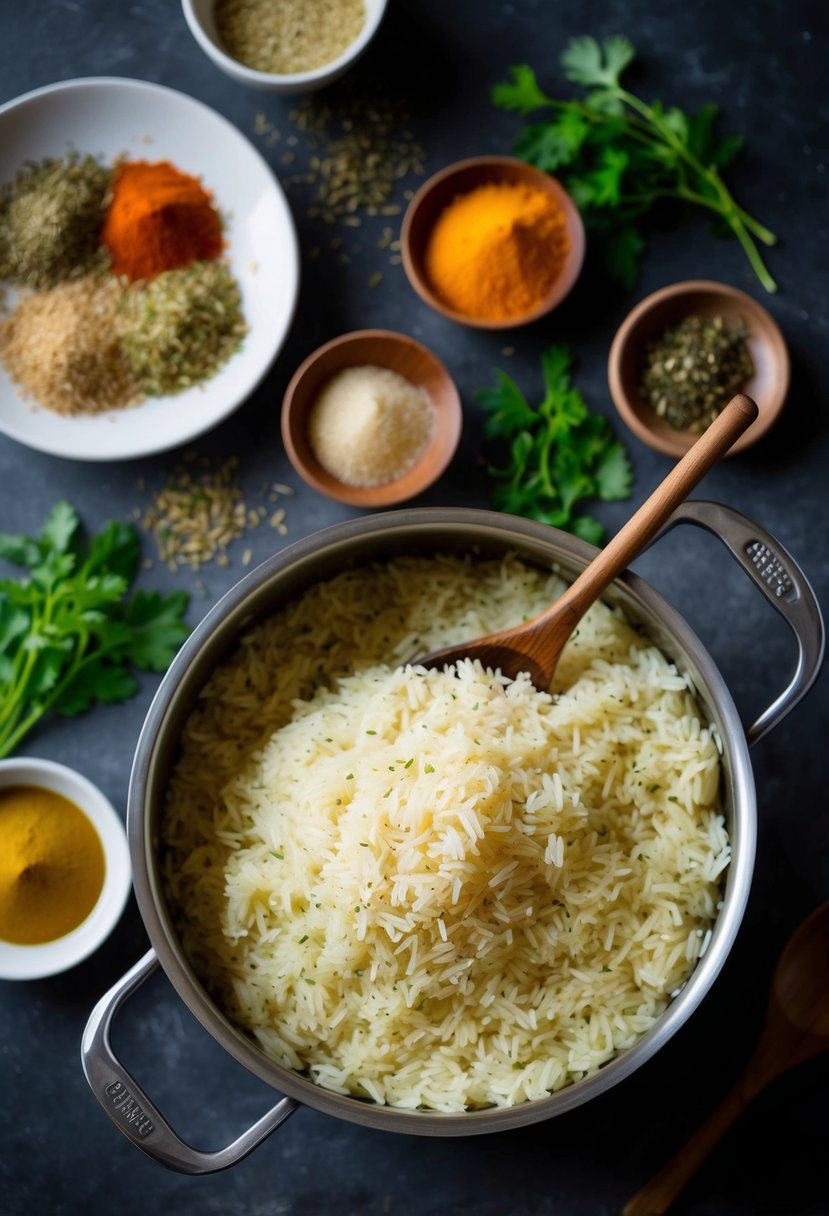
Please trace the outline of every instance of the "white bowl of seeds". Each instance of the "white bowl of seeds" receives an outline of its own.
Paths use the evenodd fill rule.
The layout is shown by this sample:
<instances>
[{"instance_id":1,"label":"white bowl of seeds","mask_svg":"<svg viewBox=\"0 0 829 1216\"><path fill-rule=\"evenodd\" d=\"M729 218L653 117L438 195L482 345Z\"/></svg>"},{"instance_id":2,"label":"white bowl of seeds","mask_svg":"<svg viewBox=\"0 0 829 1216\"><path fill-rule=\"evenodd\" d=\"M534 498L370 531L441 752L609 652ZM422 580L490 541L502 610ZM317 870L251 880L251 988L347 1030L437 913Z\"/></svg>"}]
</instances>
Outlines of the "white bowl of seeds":
<instances>
[{"instance_id":1,"label":"white bowl of seeds","mask_svg":"<svg viewBox=\"0 0 829 1216\"><path fill-rule=\"evenodd\" d=\"M210 59L231 78L254 88L285 94L299 94L317 90L335 81L355 63L378 31L388 0L182 0L184 15L193 36Z\"/></svg>"}]
</instances>

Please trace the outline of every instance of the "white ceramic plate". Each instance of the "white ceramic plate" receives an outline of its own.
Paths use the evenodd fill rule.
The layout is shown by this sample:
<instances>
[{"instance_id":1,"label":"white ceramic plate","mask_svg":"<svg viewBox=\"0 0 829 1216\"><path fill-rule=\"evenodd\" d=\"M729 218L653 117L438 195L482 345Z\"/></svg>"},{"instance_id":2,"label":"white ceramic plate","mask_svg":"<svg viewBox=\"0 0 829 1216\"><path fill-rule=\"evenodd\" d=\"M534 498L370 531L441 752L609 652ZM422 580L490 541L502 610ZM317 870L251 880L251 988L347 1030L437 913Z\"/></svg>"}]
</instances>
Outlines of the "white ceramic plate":
<instances>
[{"instance_id":1,"label":"white ceramic plate","mask_svg":"<svg viewBox=\"0 0 829 1216\"><path fill-rule=\"evenodd\" d=\"M16 980L38 979L64 971L80 962L101 945L119 920L131 889L131 868L125 831L121 820L108 800L94 784L71 768L43 759L0 760L0 789L16 786L36 786L50 790L68 799L86 814L100 837L105 857L104 883L98 901L82 923L60 939L36 945L19 945L0 940L0 978Z\"/></svg>"},{"instance_id":2,"label":"white ceramic plate","mask_svg":"<svg viewBox=\"0 0 829 1216\"><path fill-rule=\"evenodd\" d=\"M298 295L299 263L297 239L287 200L265 161L231 123L201 103L169 88L129 79L88 78L47 86L0 107L0 182L9 181L23 161L60 156L70 147L110 159L126 152L132 159L169 160L182 170L200 177L226 219L229 263L242 289L245 315L250 330L241 348L212 380L174 397L149 398L138 407L91 416L64 417L22 401L6 372L0 367L0 430L32 448L73 459L103 461L144 456L183 444L222 421L251 394L273 363L287 335Z\"/></svg>"}]
</instances>

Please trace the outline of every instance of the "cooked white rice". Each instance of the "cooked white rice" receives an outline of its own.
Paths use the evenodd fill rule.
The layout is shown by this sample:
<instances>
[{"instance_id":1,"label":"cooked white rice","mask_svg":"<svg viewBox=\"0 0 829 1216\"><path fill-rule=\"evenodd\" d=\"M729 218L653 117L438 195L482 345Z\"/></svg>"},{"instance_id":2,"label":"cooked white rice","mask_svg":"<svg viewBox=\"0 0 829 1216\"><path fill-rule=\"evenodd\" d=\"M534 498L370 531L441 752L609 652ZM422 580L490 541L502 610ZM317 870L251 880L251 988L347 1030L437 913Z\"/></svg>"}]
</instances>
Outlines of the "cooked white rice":
<instances>
[{"instance_id":1,"label":"cooked white rice","mask_svg":"<svg viewBox=\"0 0 829 1216\"><path fill-rule=\"evenodd\" d=\"M717 909L729 847L719 806L719 750L684 677L648 642L603 604L593 607L562 656L551 696L536 692L526 679L506 683L466 661L454 675L400 666L426 650L509 626L540 610L563 588L559 580L516 561L473 563L456 558L404 559L342 575L313 589L251 633L211 680L187 728L169 792L165 828L167 880L184 945L199 973L233 1020L250 1031L269 1055L329 1088L401 1107L450 1111L536 1099L592 1072L648 1029L693 968Z\"/></svg>"}]
</instances>

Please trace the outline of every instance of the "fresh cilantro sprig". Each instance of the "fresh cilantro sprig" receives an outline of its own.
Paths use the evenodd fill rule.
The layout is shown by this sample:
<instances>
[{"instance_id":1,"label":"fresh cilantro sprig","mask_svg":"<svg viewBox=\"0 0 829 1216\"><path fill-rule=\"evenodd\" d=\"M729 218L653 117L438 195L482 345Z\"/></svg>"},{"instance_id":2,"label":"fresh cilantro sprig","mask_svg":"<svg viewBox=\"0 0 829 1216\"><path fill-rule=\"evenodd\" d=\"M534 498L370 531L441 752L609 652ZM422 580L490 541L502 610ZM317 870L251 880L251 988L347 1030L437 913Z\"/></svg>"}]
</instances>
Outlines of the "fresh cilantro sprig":
<instances>
[{"instance_id":1,"label":"fresh cilantro sprig","mask_svg":"<svg viewBox=\"0 0 829 1216\"><path fill-rule=\"evenodd\" d=\"M0 533L0 556L29 571L21 580L0 580L0 758L8 755L48 711L73 716L87 710L94 702L113 703L133 696L139 684L129 667L158 672L165 671L188 632L182 618L189 598L182 590L163 597L157 592L138 591L129 598L125 596L137 571L140 553L137 534L133 525L112 521L85 545L81 537L78 515L67 502L58 502L48 516L38 538Z\"/></svg>"},{"instance_id":2,"label":"fresh cilantro sprig","mask_svg":"<svg viewBox=\"0 0 829 1216\"><path fill-rule=\"evenodd\" d=\"M586 90L584 99L558 100L543 93L530 66L511 67L508 81L496 85L491 93L495 106L527 116L546 109L550 114L524 128L514 145L516 154L546 172L563 171L563 179L590 229L600 236L610 274L629 289L635 284L645 244L642 226L653 208L667 198L701 207L713 214L715 232L736 235L762 285L771 293L778 288L763 261L756 242L772 247L777 237L737 205L720 174L743 149L741 137L716 135L718 106L711 104L690 115L656 101L649 105L621 85L620 79L635 57L634 47L626 37L612 36L599 43L590 36L570 40L560 59L566 77Z\"/></svg>"},{"instance_id":3,"label":"fresh cilantro sprig","mask_svg":"<svg viewBox=\"0 0 829 1216\"><path fill-rule=\"evenodd\" d=\"M634 474L623 445L615 439L605 416L590 412L580 392L571 386L571 350L564 345L552 345L541 357L545 396L538 408L533 408L513 380L502 371L496 371L496 385L476 393L476 400L488 412L483 432L488 439L501 441L508 446L509 460L503 468L490 468L491 473L499 482L492 495L493 506L508 513L530 517L571 532L596 545L604 539L604 527L592 516L575 512L578 504L587 499L614 500L628 498Z\"/></svg>"}]
</instances>

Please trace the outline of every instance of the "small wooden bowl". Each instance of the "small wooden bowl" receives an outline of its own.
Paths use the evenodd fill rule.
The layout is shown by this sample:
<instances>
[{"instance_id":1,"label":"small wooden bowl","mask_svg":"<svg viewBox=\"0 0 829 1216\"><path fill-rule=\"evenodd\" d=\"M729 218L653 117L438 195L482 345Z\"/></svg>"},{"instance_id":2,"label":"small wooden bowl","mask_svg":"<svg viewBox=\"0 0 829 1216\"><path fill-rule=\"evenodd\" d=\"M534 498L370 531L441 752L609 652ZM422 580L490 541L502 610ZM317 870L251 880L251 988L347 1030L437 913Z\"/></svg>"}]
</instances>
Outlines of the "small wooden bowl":
<instances>
[{"instance_id":1,"label":"small wooden bowl","mask_svg":"<svg viewBox=\"0 0 829 1216\"><path fill-rule=\"evenodd\" d=\"M509 157L476 157L452 164L429 179L418 191L407 208L401 231L401 247L404 269L414 289L427 304L440 314L461 324L481 329L500 330L525 325L548 314L564 300L577 280L583 263L585 250L585 232L580 215L570 196L557 180L520 160ZM521 316L505 320L485 320L457 312L445 305L432 289L425 268L425 253L430 234L440 214L453 199L488 183L525 184L547 192L563 213L570 246L560 273L546 297L535 309Z\"/></svg>"},{"instance_id":2,"label":"small wooden bowl","mask_svg":"<svg viewBox=\"0 0 829 1216\"><path fill-rule=\"evenodd\" d=\"M321 346L302 363L288 385L282 404L281 426L283 441L291 463L306 483L327 496L353 506L369 508L384 507L410 499L427 488L442 475L454 455L462 430L462 410L458 391L444 364L427 348L406 335L382 330L363 330L342 335ZM424 390L435 405L436 423L432 439L419 461L401 477L389 483L372 487L356 487L341 482L321 466L310 445L307 426L310 410L319 392L334 374L346 367L372 365L390 369Z\"/></svg>"},{"instance_id":3,"label":"small wooden bowl","mask_svg":"<svg viewBox=\"0 0 829 1216\"><path fill-rule=\"evenodd\" d=\"M652 409L640 392L645 345L692 313L708 316L722 316L726 324L736 325L742 322L748 332L748 343L756 374L740 389L757 402L759 417L732 447L728 456L742 451L758 441L773 426L784 406L789 386L790 364L786 343L778 326L771 316L755 299L734 287L713 281L697 280L673 284L648 296L631 311L617 332L611 347L608 364L609 387L615 405L623 420L640 439L654 449L671 456L682 457L699 437L693 432L674 429Z\"/></svg>"}]
</instances>

